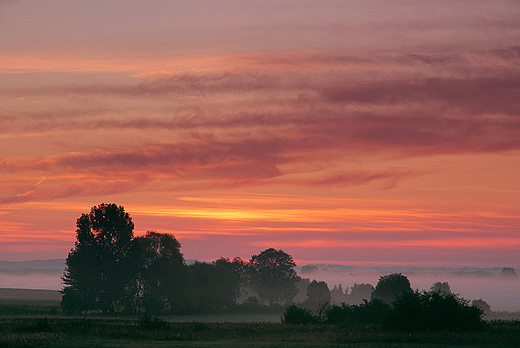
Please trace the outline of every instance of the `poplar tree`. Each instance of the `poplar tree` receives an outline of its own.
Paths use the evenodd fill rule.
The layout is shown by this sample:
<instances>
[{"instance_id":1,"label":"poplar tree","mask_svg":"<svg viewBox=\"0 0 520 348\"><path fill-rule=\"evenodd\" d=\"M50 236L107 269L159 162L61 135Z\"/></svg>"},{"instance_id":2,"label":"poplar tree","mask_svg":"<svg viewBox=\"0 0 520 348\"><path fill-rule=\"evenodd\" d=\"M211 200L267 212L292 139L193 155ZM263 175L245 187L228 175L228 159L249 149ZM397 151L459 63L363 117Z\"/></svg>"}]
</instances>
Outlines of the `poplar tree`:
<instances>
[{"instance_id":1,"label":"poplar tree","mask_svg":"<svg viewBox=\"0 0 520 348\"><path fill-rule=\"evenodd\" d=\"M106 315L113 314L117 306L124 302L127 287L134 277L128 264L129 260L128 254L133 236L134 225L130 216L125 212L124 207L113 204L103 204L92 207L90 213L81 215L77 220L76 239L74 248L70 251L66 260L66 267L62 279L64 283L62 305L65 311L71 313L92 310L99 310Z\"/></svg>"}]
</instances>

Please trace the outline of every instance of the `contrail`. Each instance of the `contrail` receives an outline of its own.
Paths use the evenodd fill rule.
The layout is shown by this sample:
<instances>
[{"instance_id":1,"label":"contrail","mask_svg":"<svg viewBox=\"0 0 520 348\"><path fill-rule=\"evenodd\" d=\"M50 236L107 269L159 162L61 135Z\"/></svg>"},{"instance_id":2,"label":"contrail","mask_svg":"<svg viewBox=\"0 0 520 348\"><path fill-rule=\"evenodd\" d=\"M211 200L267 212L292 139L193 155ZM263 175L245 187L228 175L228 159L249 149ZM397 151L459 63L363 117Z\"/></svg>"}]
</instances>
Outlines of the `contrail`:
<instances>
[{"instance_id":1,"label":"contrail","mask_svg":"<svg viewBox=\"0 0 520 348\"><path fill-rule=\"evenodd\" d=\"M37 187L40 183L44 181L45 177L44 175L41 180L36 183L36 185Z\"/></svg>"}]
</instances>

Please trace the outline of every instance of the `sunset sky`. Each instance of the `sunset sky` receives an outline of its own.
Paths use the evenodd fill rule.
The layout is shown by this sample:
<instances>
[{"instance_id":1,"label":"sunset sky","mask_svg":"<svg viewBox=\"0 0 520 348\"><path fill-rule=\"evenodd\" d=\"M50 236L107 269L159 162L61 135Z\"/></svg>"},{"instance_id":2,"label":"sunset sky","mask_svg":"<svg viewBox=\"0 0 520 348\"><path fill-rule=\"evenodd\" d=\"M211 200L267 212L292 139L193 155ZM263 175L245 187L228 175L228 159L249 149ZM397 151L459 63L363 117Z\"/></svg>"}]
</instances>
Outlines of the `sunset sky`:
<instances>
[{"instance_id":1,"label":"sunset sky","mask_svg":"<svg viewBox=\"0 0 520 348\"><path fill-rule=\"evenodd\" d=\"M0 0L0 261L64 258L74 245L76 218L102 202L122 204L134 220L137 236L149 230L173 233L181 244L185 259L213 260L221 256L248 258L269 247L285 250L299 263L331 263L351 265L387 265L520 267L520 2L516 0L340 0L105 1Z\"/></svg>"}]
</instances>

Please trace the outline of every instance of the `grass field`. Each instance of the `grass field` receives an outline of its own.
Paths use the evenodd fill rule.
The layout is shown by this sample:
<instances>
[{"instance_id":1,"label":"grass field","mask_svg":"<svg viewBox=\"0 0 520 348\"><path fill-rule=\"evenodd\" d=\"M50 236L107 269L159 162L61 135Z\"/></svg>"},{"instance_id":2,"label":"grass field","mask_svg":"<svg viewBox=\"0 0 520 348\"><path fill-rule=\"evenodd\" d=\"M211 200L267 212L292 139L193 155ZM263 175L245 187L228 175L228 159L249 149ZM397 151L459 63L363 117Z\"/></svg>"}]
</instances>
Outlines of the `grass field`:
<instances>
[{"instance_id":1,"label":"grass field","mask_svg":"<svg viewBox=\"0 0 520 348\"><path fill-rule=\"evenodd\" d=\"M59 291L45 290L10 289L0 288L0 316L13 315L23 316L30 315L56 315L60 313L60 308L61 294Z\"/></svg>"},{"instance_id":2,"label":"grass field","mask_svg":"<svg viewBox=\"0 0 520 348\"><path fill-rule=\"evenodd\" d=\"M180 322L172 323L157 319L152 320L85 318L27 318L5 317L0 319L0 347L162 347L223 347L296 347L300 348L309 347L467 347L520 347L520 322L492 322L486 331L477 333L451 332L431 333L425 332L421 333L389 332L371 328L338 327L330 325L289 325L278 323L222 323Z\"/></svg>"},{"instance_id":3,"label":"grass field","mask_svg":"<svg viewBox=\"0 0 520 348\"><path fill-rule=\"evenodd\" d=\"M54 290L42 290L22 289L0 288L0 300L36 300L57 301L57 302L61 301L62 294L58 291Z\"/></svg>"},{"instance_id":4,"label":"grass field","mask_svg":"<svg viewBox=\"0 0 520 348\"><path fill-rule=\"evenodd\" d=\"M347 347L421 347L462 347L466 348L479 347L520 347L520 321L495 321L489 323L487 331L475 333L453 332L430 333L426 332L416 333L382 331L372 327L345 327L329 325L289 325L280 323L278 314L272 313L248 315L244 314L229 314L182 316L140 319L132 318L106 318L98 316L80 317L67 317L60 313L59 300L55 292L21 291L10 291L10 289L0 289L0 348L37 347L69 347L73 348L100 347L151 347L236 348L241 347L268 348Z\"/></svg>"}]
</instances>

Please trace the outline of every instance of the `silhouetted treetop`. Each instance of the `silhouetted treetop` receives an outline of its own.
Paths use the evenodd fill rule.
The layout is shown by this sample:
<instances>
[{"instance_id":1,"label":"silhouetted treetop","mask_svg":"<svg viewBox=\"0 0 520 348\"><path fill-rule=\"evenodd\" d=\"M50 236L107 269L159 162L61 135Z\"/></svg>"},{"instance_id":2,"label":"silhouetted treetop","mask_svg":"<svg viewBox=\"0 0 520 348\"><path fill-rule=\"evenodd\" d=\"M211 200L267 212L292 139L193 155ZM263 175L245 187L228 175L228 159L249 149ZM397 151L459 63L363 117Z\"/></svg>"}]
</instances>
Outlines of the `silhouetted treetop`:
<instances>
[{"instance_id":1,"label":"silhouetted treetop","mask_svg":"<svg viewBox=\"0 0 520 348\"><path fill-rule=\"evenodd\" d=\"M390 304L399 296L403 295L403 293L412 291L410 283L407 277L399 273L393 273L385 276L381 276L374 290L371 295L371 299L379 299L389 304Z\"/></svg>"},{"instance_id":2,"label":"silhouetted treetop","mask_svg":"<svg viewBox=\"0 0 520 348\"><path fill-rule=\"evenodd\" d=\"M112 203L108 204L103 203L98 206L92 207L90 213L81 215L77 220L77 243L89 244L96 243L102 245L112 245L116 244L121 245L128 244L133 237L134 225L130 216L124 211L124 207Z\"/></svg>"},{"instance_id":3,"label":"silhouetted treetop","mask_svg":"<svg viewBox=\"0 0 520 348\"><path fill-rule=\"evenodd\" d=\"M447 294L451 294L451 290L448 282L436 282L431 286L430 290L434 292Z\"/></svg>"},{"instance_id":4,"label":"silhouetted treetop","mask_svg":"<svg viewBox=\"0 0 520 348\"><path fill-rule=\"evenodd\" d=\"M134 239L133 243L138 250L140 254L135 256L140 258L142 263L145 267L158 262L166 262L181 265L184 261L183 255L180 251L181 245L172 234L159 233L154 231L148 231L145 235Z\"/></svg>"},{"instance_id":5,"label":"silhouetted treetop","mask_svg":"<svg viewBox=\"0 0 520 348\"><path fill-rule=\"evenodd\" d=\"M486 315L490 314L492 312L491 307L487 302L482 299L472 300L471 304L473 307L477 307L481 309L483 314Z\"/></svg>"},{"instance_id":6,"label":"silhouetted treetop","mask_svg":"<svg viewBox=\"0 0 520 348\"><path fill-rule=\"evenodd\" d=\"M510 267L503 267L502 272L501 270L501 275L506 276L513 276L511 277L517 276L517 274L514 268Z\"/></svg>"},{"instance_id":7,"label":"silhouetted treetop","mask_svg":"<svg viewBox=\"0 0 520 348\"><path fill-rule=\"evenodd\" d=\"M294 269L296 265L291 255L288 254L281 250L276 250L273 248L269 248L257 255L253 255L248 266L248 271L251 285L260 298L266 300L270 303L292 300L297 292L297 284L300 278Z\"/></svg>"}]
</instances>

